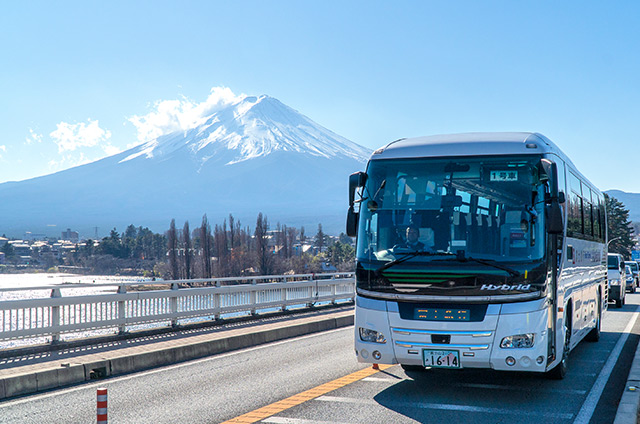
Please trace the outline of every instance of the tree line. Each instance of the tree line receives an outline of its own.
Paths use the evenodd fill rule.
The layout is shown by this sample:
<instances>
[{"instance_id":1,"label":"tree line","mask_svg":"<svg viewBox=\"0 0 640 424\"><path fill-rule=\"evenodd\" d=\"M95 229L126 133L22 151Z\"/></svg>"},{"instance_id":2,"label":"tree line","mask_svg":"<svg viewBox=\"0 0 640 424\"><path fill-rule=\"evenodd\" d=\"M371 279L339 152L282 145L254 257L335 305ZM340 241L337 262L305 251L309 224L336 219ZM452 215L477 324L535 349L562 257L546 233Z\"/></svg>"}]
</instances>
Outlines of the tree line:
<instances>
[{"instance_id":1,"label":"tree line","mask_svg":"<svg viewBox=\"0 0 640 424\"><path fill-rule=\"evenodd\" d=\"M324 233L320 223L316 235L311 238L307 237L304 227L296 228L278 223L272 230L266 216L259 212L254 227L244 226L232 214L220 224L216 224L212 228L205 214L199 227L191 231L188 220L180 231L172 219L167 235L168 277L174 279L205 278L250 275L270 275L286 273L301 273L320 272L332 270L353 270L355 253L350 240L345 234L337 240L333 240Z\"/></svg>"}]
</instances>

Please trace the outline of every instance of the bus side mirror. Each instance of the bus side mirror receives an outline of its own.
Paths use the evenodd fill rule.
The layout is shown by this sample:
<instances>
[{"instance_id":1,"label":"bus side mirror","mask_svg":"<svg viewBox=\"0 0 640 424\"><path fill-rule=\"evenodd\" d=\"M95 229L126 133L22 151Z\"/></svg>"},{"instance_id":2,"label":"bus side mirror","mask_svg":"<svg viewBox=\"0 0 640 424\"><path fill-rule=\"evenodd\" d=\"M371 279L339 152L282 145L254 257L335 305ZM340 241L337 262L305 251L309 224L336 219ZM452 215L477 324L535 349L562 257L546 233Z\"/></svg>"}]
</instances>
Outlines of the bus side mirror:
<instances>
[{"instance_id":1,"label":"bus side mirror","mask_svg":"<svg viewBox=\"0 0 640 424\"><path fill-rule=\"evenodd\" d=\"M363 172L357 172L349 175L349 206L346 223L346 234L351 237L355 237L357 235L357 231L359 214L355 212L354 206L355 202L355 194L358 187L362 187L365 185L367 178L367 174Z\"/></svg>"},{"instance_id":2,"label":"bus side mirror","mask_svg":"<svg viewBox=\"0 0 640 424\"><path fill-rule=\"evenodd\" d=\"M551 204L546 205L546 222L547 232L550 234L563 234L563 227L562 210L558 201L556 197L556 199L552 199Z\"/></svg>"},{"instance_id":3,"label":"bus side mirror","mask_svg":"<svg viewBox=\"0 0 640 424\"><path fill-rule=\"evenodd\" d=\"M564 229L562 211L560 204L565 202L564 192L559 192L558 185L558 172L556 163L544 158L540 162L541 168L550 186L548 198L545 194L546 226L548 234L562 234Z\"/></svg>"},{"instance_id":4,"label":"bus side mirror","mask_svg":"<svg viewBox=\"0 0 640 424\"><path fill-rule=\"evenodd\" d=\"M366 184L367 174L363 172L357 172L349 175L349 206L353 206L355 199L355 193L358 187L362 187Z\"/></svg>"}]
</instances>

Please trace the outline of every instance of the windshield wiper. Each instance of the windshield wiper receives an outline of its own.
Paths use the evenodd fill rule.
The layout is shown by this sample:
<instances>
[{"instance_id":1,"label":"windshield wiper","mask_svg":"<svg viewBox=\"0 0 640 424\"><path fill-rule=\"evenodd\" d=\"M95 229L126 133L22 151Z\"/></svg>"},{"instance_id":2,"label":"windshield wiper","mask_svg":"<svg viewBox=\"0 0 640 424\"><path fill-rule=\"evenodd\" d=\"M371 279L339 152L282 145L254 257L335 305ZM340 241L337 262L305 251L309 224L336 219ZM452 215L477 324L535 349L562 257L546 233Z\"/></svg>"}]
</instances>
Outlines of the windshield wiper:
<instances>
[{"instance_id":1,"label":"windshield wiper","mask_svg":"<svg viewBox=\"0 0 640 424\"><path fill-rule=\"evenodd\" d=\"M375 275L379 276L381 272L391 267L406 261L412 258L419 256L455 256L455 254L448 252L439 252L419 251L415 251L406 254L406 255L399 258L393 260L383 265L375 270Z\"/></svg>"},{"instance_id":2,"label":"windshield wiper","mask_svg":"<svg viewBox=\"0 0 640 424\"><path fill-rule=\"evenodd\" d=\"M500 264L498 261L489 259L482 259L471 257L467 257L462 254L457 254L455 258L447 259L443 260L456 260L460 262L473 262L496 268L508 272L512 277L516 277L520 276L520 272L510 267Z\"/></svg>"}]
</instances>

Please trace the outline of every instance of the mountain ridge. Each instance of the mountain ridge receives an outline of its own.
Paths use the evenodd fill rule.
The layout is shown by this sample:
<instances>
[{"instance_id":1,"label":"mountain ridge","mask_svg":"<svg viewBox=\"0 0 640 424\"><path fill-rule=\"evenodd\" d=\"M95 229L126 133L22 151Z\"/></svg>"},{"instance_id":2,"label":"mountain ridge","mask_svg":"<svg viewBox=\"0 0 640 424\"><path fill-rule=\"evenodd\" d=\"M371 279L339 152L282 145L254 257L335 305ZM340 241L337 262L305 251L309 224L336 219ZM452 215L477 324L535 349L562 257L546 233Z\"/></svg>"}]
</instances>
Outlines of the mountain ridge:
<instances>
[{"instance_id":1,"label":"mountain ridge","mask_svg":"<svg viewBox=\"0 0 640 424\"><path fill-rule=\"evenodd\" d=\"M615 198L624 204L624 207L629 210L629 219L634 222L640 222L640 193L633 193L615 189L611 189L604 192Z\"/></svg>"}]
</instances>

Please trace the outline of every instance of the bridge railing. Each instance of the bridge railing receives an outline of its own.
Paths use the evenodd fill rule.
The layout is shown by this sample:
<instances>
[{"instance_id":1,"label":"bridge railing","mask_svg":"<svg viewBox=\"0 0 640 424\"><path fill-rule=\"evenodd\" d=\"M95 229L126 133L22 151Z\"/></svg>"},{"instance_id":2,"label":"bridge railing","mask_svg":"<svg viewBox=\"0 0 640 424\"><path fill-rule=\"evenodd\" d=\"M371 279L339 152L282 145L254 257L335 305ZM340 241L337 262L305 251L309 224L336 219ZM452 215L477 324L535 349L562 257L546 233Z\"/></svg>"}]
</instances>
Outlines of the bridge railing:
<instances>
[{"instance_id":1,"label":"bridge railing","mask_svg":"<svg viewBox=\"0 0 640 424\"><path fill-rule=\"evenodd\" d=\"M122 333L134 326L151 324L173 326L190 319L215 320L230 314L256 314L260 311L277 310L301 305L312 306L318 303L352 301L355 295L355 282L353 273L333 273L329 274L308 274L225 278L104 284L79 284L0 289L0 292L43 291L51 295L47 297L0 301L0 340L50 337L52 342L59 341L62 334L87 332L109 329ZM87 288L103 289L108 286L115 292L75 296L62 296L66 289Z\"/></svg>"}]
</instances>

